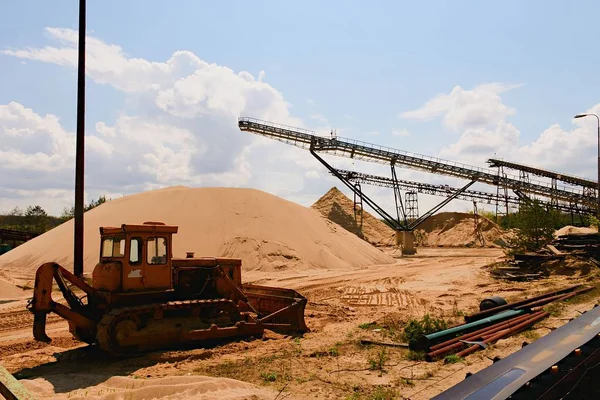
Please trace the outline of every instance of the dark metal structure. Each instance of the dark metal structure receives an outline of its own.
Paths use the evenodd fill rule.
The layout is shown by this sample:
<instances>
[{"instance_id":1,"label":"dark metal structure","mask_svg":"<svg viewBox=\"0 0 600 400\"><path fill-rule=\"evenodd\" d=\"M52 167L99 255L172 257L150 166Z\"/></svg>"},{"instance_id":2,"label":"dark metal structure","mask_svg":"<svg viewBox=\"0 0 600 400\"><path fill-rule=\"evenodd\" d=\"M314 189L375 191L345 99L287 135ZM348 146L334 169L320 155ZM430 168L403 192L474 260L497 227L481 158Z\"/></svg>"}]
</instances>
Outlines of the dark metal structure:
<instances>
[{"instance_id":1,"label":"dark metal structure","mask_svg":"<svg viewBox=\"0 0 600 400\"><path fill-rule=\"evenodd\" d=\"M40 234L33 232L22 231L7 229L0 229L0 244L6 241L21 242L25 242L34 238Z\"/></svg>"},{"instance_id":2,"label":"dark metal structure","mask_svg":"<svg viewBox=\"0 0 600 400\"><path fill-rule=\"evenodd\" d=\"M79 0L79 23L78 66L77 101L77 121L76 144L75 184L74 221L74 274L79 277L83 276L84 231L84 181L85 119L85 47L86 25L86 0Z\"/></svg>"},{"instance_id":3,"label":"dark metal structure","mask_svg":"<svg viewBox=\"0 0 600 400\"><path fill-rule=\"evenodd\" d=\"M401 180L375 175L340 169L337 169L337 172L351 182L391 188L396 187L405 190L430 195L446 197L451 195L459 189L446 185L438 185L406 180ZM513 207L517 207L524 201L530 200L521 192L517 190L514 197L503 192L492 193L483 191L473 190L465 190L454 197L463 200L475 200L487 204L500 204L505 203ZM587 208L575 208L577 205L561 203L552 204L548 201L540 200L540 204L547 208L552 207L561 211L570 212L574 210L579 213L588 214L593 214L594 210Z\"/></svg>"},{"instance_id":4,"label":"dark metal structure","mask_svg":"<svg viewBox=\"0 0 600 400\"><path fill-rule=\"evenodd\" d=\"M437 400L473 399L488 399L493 400L508 399L563 399L598 398L600 387L597 382L600 377L600 307L595 307L573 320L518 351L482 370L433 398Z\"/></svg>"},{"instance_id":5,"label":"dark metal structure","mask_svg":"<svg viewBox=\"0 0 600 400\"><path fill-rule=\"evenodd\" d=\"M597 187L597 182L592 180L552 171L513 162L506 161L498 159L490 159L486 162L492 167L503 167L518 171L522 174L529 174L547 178L577 186L590 188L595 190Z\"/></svg>"},{"instance_id":6,"label":"dark metal structure","mask_svg":"<svg viewBox=\"0 0 600 400\"><path fill-rule=\"evenodd\" d=\"M569 187L558 186L554 187L547 182L531 180L527 183L514 176L501 177L491 170L467 165L437 158L412 153L346 138L316 136L313 131L276 124L251 118L241 117L238 122L240 130L247 131L305 149L315 153L329 154L344 157L393 166L397 166L476 181L513 190L519 190L524 193L551 198L555 198L564 202L590 206L596 206L596 198L580 190Z\"/></svg>"}]
</instances>

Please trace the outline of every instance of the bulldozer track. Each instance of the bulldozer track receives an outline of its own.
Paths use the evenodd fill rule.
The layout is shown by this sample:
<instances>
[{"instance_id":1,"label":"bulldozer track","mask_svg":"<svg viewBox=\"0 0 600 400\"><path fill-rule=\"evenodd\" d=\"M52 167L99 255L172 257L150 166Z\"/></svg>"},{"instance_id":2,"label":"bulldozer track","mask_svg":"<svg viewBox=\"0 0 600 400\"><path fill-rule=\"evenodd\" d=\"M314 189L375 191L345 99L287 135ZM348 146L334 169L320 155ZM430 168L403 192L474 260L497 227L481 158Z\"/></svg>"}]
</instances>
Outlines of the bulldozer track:
<instances>
[{"instance_id":1,"label":"bulldozer track","mask_svg":"<svg viewBox=\"0 0 600 400\"><path fill-rule=\"evenodd\" d=\"M110 353L116 355L129 353L130 349L121 349L114 340L112 328L120 321L124 320L132 316L139 318L144 315L156 312L158 310L165 312L178 309L189 309L190 311L196 307L206 308L207 307L220 308L226 310L228 306L232 308L236 305L229 299L208 299L204 300L173 301L164 303L155 303L141 306L125 307L111 310L101 319L97 326L97 330L96 339L101 348Z\"/></svg>"},{"instance_id":2,"label":"bulldozer track","mask_svg":"<svg viewBox=\"0 0 600 400\"><path fill-rule=\"evenodd\" d=\"M15 330L22 328L29 328L33 326L34 315L28 310L26 309L24 310L19 310L0 313L0 332L3 332ZM56 322L62 320L58 315L54 314L49 314L47 319L48 323Z\"/></svg>"}]
</instances>

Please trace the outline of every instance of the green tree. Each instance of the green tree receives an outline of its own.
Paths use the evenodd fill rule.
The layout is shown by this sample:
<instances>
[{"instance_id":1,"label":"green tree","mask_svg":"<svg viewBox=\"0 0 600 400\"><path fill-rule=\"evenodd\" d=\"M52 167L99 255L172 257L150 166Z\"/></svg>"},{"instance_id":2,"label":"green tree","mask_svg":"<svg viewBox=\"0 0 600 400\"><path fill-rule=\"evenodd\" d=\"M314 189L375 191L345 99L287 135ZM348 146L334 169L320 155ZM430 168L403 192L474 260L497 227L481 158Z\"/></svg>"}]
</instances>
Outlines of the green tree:
<instances>
[{"instance_id":1,"label":"green tree","mask_svg":"<svg viewBox=\"0 0 600 400\"><path fill-rule=\"evenodd\" d=\"M41 233L47 231L49 226L49 217L45 210L39 205L29 206L26 210L24 214L25 225L27 226L28 230L30 230Z\"/></svg>"},{"instance_id":2,"label":"green tree","mask_svg":"<svg viewBox=\"0 0 600 400\"><path fill-rule=\"evenodd\" d=\"M88 211L105 203L111 199L107 199L105 195L101 195L97 200L92 199L90 203L84 206L84 212ZM75 211L75 207L71 206L70 208L64 208L62 213L60 217L64 222L74 217Z\"/></svg>"},{"instance_id":3,"label":"green tree","mask_svg":"<svg viewBox=\"0 0 600 400\"><path fill-rule=\"evenodd\" d=\"M534 200L521 205L518 213L511 216L512 220L512 224L516 229L516 235L511 244L517 251L534 251L538 250L552 241L554 232L559 222L559 215L557 211L552 209L547 210L541 206L538 200Z\"/></svg>"}]
</instances>

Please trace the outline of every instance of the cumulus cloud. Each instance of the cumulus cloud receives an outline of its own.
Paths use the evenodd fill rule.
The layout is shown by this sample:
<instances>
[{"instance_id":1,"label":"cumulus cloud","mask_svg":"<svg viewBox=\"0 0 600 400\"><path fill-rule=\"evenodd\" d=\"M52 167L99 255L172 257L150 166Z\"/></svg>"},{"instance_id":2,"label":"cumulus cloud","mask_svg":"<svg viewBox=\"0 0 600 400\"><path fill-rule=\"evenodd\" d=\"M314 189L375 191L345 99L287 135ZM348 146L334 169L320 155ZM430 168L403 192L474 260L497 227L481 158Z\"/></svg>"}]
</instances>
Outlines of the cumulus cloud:
<instances>
[{"instance_id":1,"label":"cumulus cloud","mask_svg":"<svg viewBox=\"0 0 600 400\"><path fill-rule=\"evenodd\" d=\"M177 50L165 62L129 57L120 46L106 43L98 38L87 37L87 74L94 83L110 85L138 105L125 114L121 113L115 121L89 121L95 129L86 133L86 186L89 193L127 193L174 185L252 186L267 190L278 182L290 193L303 189L304 173L309 169L299 164L289 168L301 168L299 181L291 178L281 147L272 152L275 143L266 143L255 136L237 129L237 117L246 116L302 127L304 122L290 114L289 105L279 91L264 81L265 74L262 70L257 78L245 71L237 72L228 67L206 62L191 52ZM20 170L19 174L27 174L27 179L20 182L11 177L13 190L69 190L73 186L75 135L62 127L58 117L53 115L39 115L25 105L13 102L7 105L0 105L0 155L3 160L0 172L8 182L7 170ZM38 48L4 49L3 55L75 68L77 64L77 31L61 28L46 28L45 33L54 44ZM277 163L278 178L262 178L261 173L253 174L253 166ZM305 177L314 180L314 173Z\"/></svg>"},{"instance_id":2,"label":"cumulus cloud","mask_svg":"<svg viewBox=\"0 0 600 400\"><path fill-rule=\"evenodd\" d=\"M471 128L482 128L502 121L508 116L514 114L515 110L503 104L500 94L509 90L517 88L522 85L513 85L497 83L480 85L470 90L466 90L459 86L454 87L449 94L440 94L427 102L419 109L400 113L401 118L427 121L437 117L442 117L443 125L455 131L459 131Z\"/></svg>"},{"instance_id":3,"label":"cumulus cloud","mask_svg":"<svg viewBox=\"0 0 600 400\"><path fill-rule=\"evenodd\" d=\"M595 118L574 119L574 129L563 128L556 124L551 126L531 143L520 143L520 130L505 119L515 111L504 103L500 94L520 86L496 83L480 85L471 90L465 90L457 86L449 93L436 96L419 109L400 114L405 118L427 120L436 117L442 117L442 124L461 134L458 140L452 144L442 147L439 152L440 157L482 167L486 165L486 160L494 157L582 176L595 176L595 163L586 161L594 159L597 143L595 132L597 124ZM600 114L600 103L585 112Z\"/></svg>"}]
</instances>

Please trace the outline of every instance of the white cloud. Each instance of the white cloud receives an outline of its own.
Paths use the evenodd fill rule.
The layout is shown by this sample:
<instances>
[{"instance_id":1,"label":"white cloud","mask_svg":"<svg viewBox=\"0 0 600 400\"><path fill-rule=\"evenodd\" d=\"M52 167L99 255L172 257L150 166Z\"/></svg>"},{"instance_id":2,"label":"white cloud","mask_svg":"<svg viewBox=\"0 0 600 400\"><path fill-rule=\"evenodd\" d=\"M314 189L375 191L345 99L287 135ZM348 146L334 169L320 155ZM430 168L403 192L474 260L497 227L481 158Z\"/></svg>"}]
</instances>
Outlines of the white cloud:
<instances>
[{"instance_id":1,"label":"white cloud","mask_svg":"<svg viewBox=\"0 0 600 400\"><path fill-rule=\"evenodd\" d=\"M522 86L496 83L480 85L471 90L466 90L457 85L449 94L441 94L426 102L421 108L411 111L407 111L400 114L401 118L427 121L441 116L445 126L455 131L471 128L483 128L497 123L514 114L515 110L504 105L499 95L504 92Z\"/></svg>"},{"instance_id":2,"label":"white cloud","mask_svg":"<svg viewBox=\"0 0 600 400\"><path fill-rule=\"evenodd\" d=\"M365 133L366 135L373 136L378 136L381 134L377 131L369 131Z\"/></svg>"},{"instance_id":3,"label":"white cloud","mask_svg":"<svg viewBox=\"0 0 600 400\"><path fill-rule=\"evenodd\" d=\"M321 114L315 113L310 116L310 118L313 120L319 123L326 124L330 123L329 122L327 118Z\"/></svg>"},{"instance_id":4,"label":"white cloud","mask_svg":"<svg viewBox=\"0 0 600 400\"><path fill-rule=\"evenodd\" d=\"M406 129L405 128L401 129L398 129L392 130L392 134L393 136L402 137L406 137L410 136L410 132Z\"/></svg>"},{"instance_id":5,"label":"white cloud","mask_svg":"<svg viewBox=\"0 0 600 400\"><path fill-rule=\"evenodd\" d=\"M305 173L319 166L307 153L239 131L237 117L248 116L304 128L304 122L290 115L289 105L279 91L264 81L265 73L261 70L256 78L246 71L237 72L225 66L207 63L191 52L177 50L167 61L154 61L128 56L120 46L106 43L97 38L87 37L87 74L94 83L109 85L125 94L126 103L130 105L127 115L117 109L117 121L88 121L96 129L86 133L86 181L87 195L93 198L105 193L128 193L174 185L249 186L293 196L300 192L311 193L313 188L304 184L304 179L316 182L314 173ZM0 208L11 209L15 204L3 205L8 201L28 202L41 197L36 194L45 191L61 192L61 202L49 211L59 212L72 194L75 139L74 132L66 132L55 115L40 115L18 103L14 102L7 105L0 105L0 156L4 162L0 165L0 184L6 184L0 195ZM2 51L3 55L58 65L73 69L77 66L77 32L69 29L47 27L46 36L57 44L38 48L10 49ZM8 170L19 171L20 179L15 180ZM293 150L297 152L289 159L285 157ZM323 116L318 122L327 123ZM328 126L318 128L329 131Z\"/></svg>"}]
</instances>

